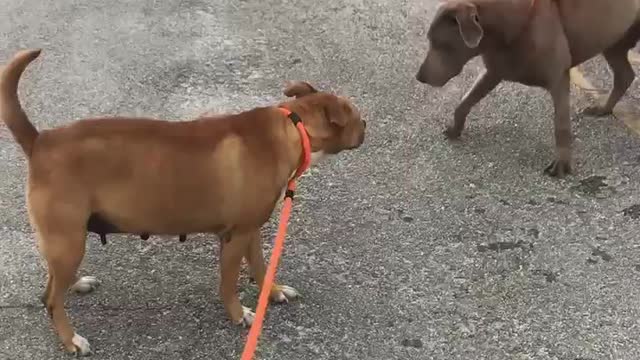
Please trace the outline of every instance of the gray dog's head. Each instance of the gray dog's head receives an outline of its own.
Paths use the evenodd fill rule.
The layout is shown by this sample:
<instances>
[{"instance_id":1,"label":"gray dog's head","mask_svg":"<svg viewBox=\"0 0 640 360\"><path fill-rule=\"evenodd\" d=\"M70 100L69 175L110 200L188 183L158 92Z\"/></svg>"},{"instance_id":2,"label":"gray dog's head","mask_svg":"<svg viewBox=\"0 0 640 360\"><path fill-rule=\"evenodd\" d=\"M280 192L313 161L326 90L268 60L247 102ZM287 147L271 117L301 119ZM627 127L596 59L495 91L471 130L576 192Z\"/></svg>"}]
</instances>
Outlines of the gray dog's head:
<instances>
[{"instance_id":1,"label":"gray dog's head","mask_svg":"<svg viewBox=\"0 0 640 360\"><path fill-rule=\"evenodd\" d=\"M468 61L479 54L479 46L484 34L476 6L468 1L453 0L441 4L428 30L427 36L429 43L429 48L426 57L415 78L423 83L438 87L444 86L449 80L460 73Z\"/></svg>"}]
</instances>

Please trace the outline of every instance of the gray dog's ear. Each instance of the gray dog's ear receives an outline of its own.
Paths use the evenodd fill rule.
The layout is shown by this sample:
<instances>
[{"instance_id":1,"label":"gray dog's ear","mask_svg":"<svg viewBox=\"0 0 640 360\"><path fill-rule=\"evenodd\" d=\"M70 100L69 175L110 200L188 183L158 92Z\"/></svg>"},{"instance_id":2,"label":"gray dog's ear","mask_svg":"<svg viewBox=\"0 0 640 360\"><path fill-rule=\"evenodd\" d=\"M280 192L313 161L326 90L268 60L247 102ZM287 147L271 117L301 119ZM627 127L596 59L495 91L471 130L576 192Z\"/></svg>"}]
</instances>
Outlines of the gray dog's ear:
<instances>
[{"instance_id":1,"label":"gray dog's ear","mask_svg":"<svg viewBox=\"0 0 640 360\"><path fill-rule=\"evenodd\" d=\"M476 6L472 4L466 4L466 6L459 7L455 13L455 17L458 24L460 33L465 44L470 48L477 48L483 36L483 30L479 22L479 18Z\"/></svg>"},{"instance_id":2,"label":"gray dog's ear","mask_svg":"<svg viewBox=\"0 0 640 360\"><path fill-rule=\"evenodd\" d=\"M308 82L297 81L287 82L286 87L284 91L284 95L288 97L294 97L298 98L312 93L316 93L318 91L312 86Z\"/></svg>"}]
</instances>

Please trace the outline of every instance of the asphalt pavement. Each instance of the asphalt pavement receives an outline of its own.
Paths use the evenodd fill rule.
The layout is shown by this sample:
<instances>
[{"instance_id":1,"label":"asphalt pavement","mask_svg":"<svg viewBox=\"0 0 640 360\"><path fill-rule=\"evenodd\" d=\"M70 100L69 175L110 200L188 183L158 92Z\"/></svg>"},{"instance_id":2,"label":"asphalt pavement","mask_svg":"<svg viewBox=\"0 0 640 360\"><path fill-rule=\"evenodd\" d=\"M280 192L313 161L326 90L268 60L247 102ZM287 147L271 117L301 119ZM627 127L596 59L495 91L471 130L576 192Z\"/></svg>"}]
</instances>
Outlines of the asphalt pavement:
<instances>
[{"instance_id":1,"label":"asphalt pavement","mask_svg":"<svg viewBox=\"0 0 640 360\"><path fill-rule=\"evenodd\" d=\"M541 172L554 155L551 98L542 90L504 83L472 111L467 129L460 142L447 142L441 133L456 105L482 67L476 59L442 90L419 84L413 79L426 50L425 31L436 7L436 0L362 0L294 1L286 0L80 1L0 0L0 58L3 62L23 47L42 47L42 56L26 71L20 91L26 111L38 128L51 128L85 116L124 114L186 119L207 110L239 111L281 100L284 80L306 80L323 89L350 96L367 118L367 140L359 150L342 154L310 172L301 182L278 279L303 293L298 302L270 307L259 347L259 359L490 359L631 360L640 358L640 155L636 83L624 100L625 115L591 119L578 113L595 94L579 81L572 91L575 174L563 180L550 179ZM97 276L103 284L94 294L68 297L67 308L77 331L91 342L94 359L239 359L247 331L230 325L218 296L218 246L215 237L193 235L183 244L175 238L111 236L106 247L92 235L80 274ZM0 128L0 359L66 359L39 299L46 280L25 209L26 160L5 130ZM608 89L612 78L601 57L580 68L589 85ZM244 304L255 307L257 290L244 276L240 289ZM269 249L275 229L272 221L264 228L264 246Z\"/></svg>"}]
</instances>

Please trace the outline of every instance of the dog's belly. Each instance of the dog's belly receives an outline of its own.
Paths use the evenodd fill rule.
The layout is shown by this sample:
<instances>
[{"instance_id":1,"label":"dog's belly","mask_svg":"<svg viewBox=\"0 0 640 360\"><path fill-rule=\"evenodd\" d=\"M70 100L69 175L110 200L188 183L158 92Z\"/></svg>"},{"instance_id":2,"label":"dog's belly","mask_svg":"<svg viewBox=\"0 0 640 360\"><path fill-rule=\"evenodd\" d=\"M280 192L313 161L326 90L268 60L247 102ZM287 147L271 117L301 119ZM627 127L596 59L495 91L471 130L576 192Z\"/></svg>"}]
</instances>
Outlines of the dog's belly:
<instances>
[{"instance_id":1,"label":"dog's belly","mask_svg":"<svg viewBox=\"0 0 640 360\"><path fill-rule=\"evenodd\" d=\"M229 230L229 228L221 224L209 224L201 226L195 226L191 224L183 226L169 226L163 225L158 227L151 224L130 226L119 226L107 219L103 215L93 212L87 222L87 231L98 234L121 234L125 233L136 234L150 234L173 235L193 233L212 233L219 234Z\"/></svg>"},{"instance_id":2,"label":"dog's belly","mask_svg":"<svg viewBox=\"0 0 640 360\"><path fill-rule=\"evenodd\" d=\"M87 228L90 232L102 233L163 234L170 235L194 233L220 233L232 228L243 227L258 227L268 219L270 212L265 210L267 206L261 206L231 209L229 207L197 206L201 204L193 204L193 208L183 207L177 207L173 208L159 207L152 209L141 207L123 208L94 212L88 221Z\"/></svg>"},{"instance_id":3,"label":"dog's belly","mask_svg":"<svg viewBox=\"0 0 640 360\"><path fill-rule=\"evenodd\" d=\"M96 213L92 213L87 223L87 231L99 234L123 233L123 231L113 224L108 221L102 216Z\"/></svg>"},{"instance_id":4,"label":"dog's belly","mask_svg":"<svg viewBox=\"0 0 640 360\"><path fill-rule=\"evenodd\" d=\"M112 192L108 195L99 197L87 227L90 232L101 233L165 234L169 235L195 233L218 233L237 228L259 227L268 220L276 203L277 191L261 191L257 189L235 189L226 186L227 191L214 191L201 188L193 188L189 190L179 188L165 189L161 191L146 190L136 187L120 192Z\"/></svg>"}]
</instances>

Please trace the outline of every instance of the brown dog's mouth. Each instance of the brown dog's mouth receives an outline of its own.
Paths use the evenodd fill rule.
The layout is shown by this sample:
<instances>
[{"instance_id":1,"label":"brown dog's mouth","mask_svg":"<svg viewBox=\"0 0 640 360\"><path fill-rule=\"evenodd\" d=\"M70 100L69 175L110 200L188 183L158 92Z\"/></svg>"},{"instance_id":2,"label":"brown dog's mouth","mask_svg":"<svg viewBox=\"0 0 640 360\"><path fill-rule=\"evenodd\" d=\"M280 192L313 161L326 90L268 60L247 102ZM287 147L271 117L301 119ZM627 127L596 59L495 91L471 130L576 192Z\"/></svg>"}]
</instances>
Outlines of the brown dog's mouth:
<instances>
[{"instance_id":1,"label":"brown dog's mouth","mask_svg":"<svg viewBox=\"0 0 640 360\"><path fill-rule=\"evenodd\" d=\"M357 149L362 146L362 145L364 142L364 135L357 143L345 148L345 150L353 150Z\"/></svg>"},{"instance_id":2,"label":"brown dog's mouth","mask_svg":"<svg viewBox=\"0 0 640 360\"><path fill-rule=\"evenodd\" d=\"M328 156L328 154L323 151L319 151L315 152L312 152L311 155L311 161L310 165L314 166L326 159Z\"/></svg>"},{"instance_id":3,"label":"brown dog's mouth","mask_svg":"<svg viewBox=\"0 0 640 360\"><path fill-rule=\"evenodd\" d=\"M359 147L364 143L365 139L365 135L364 131L361 135L359 142L356 147L353 148L355 148Z\"/></svg>"}]
</instances>

